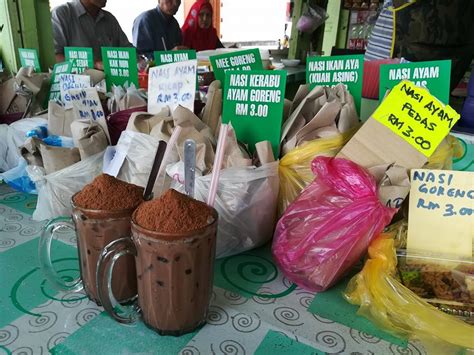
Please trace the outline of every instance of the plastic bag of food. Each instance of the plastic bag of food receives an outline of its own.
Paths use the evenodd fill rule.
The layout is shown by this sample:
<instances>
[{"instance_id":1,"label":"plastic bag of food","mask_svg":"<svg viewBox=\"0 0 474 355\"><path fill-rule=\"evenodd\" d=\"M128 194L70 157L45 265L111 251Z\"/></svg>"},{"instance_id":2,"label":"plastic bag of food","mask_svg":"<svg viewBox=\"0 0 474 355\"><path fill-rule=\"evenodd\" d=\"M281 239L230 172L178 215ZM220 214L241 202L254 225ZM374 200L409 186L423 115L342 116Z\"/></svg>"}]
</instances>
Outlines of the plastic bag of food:
<instances>
[{"instance_id":1,"label":"plastic bag of food","mask_svg":"<svg viewBox=\"0 0 474 355\"><path fill-rule=\"evenodd\" d=\"M343 134L338 134L332 137L315 139L295 148L285 155L284 155L279 164L280 190L278 204L278 214L281 216L290 203L293 202L300 193L307 185L313 181L314 177L311 167L311 163L313 159L319 156L334 157L355 132L355 129Z\"/></svg>"},{"instance_id":2,"label":"plastic bag of food","mask_svg":"<svg viewBox=\"0 0 474 355\"><path fill-rule=\"evenodd\" d=\"M428 169L445 170L452 170L453 158L458 158L462 156L463 150L461 145L459 141L454 136L448 135L441 143L434 152L428 160L424 168Z\"/></svg>"},{"instance_id":3,"label":"plastic bag of food","mask_svg":"<svg viewBox=\"0 0 474 355\"><path fill-rule=\"evenodd\" d=\"M395 245L397 233L392 232L383 234L372 242L369 248L369 257L362 271L352 278L345 292L345 297L350 303L360 306L358 313L382 328L404 338L408 337L414 340L421 340L428 353L437 354L460 354L463 349L474 349L474 326L468 324L457 318L442 312L422 299L399 282L397 278L397 261Z\"/></svg>"},{"instance_id":4,"label":"plastic bag of food","mask_svg":"<svg viewBox=\"0 0 474 355\"><path fill-rule=\"evenodd\" d=\"M104 151L100 153L92 156L61 170L46 175L44 168L36 166L27 166L28 175L35 184L38 192L38 200L36 208L33 214L33 219L38 221L55 218L59 216L69 216L72 212L71 199L74 194L82 189L87 184L91 182L97 176L102 173Z\"/></svg>"},{"instance_id":5,"label":"plastic bag of food","mask_svg":"<svg viewBox=\"0 0 474 355\"><path fill-rule=\"evenodd\" d=\"M378 235L391 220L397 209L385 207L378 199L376 181L367 171L351 161L335 158L319 157L312 161L312 170L316 178L287 209L277 224L272 249L276 262L289 279L300 286L315 291L324 291L340 279L363 256L373 238Z\"/></svg>"},{"instance_id":6,"label":"plastic bag of food","mask_svg":"<svg viewBox=\"0 0 474 355\"><path fill-rule=\"evenodd\" d=\"M216 257L219 258L240 253L265 244L272 238L276 217L276 208L278 193L278 162L273 162L257 167L238 167L223 169L220 173L219 183L214 206L219 214L217 243L216 250ZM208 196L211 179L210 175L196 177L195 186L195 198L205 202ZM177 182L173 182L172 187L179 191L184 193L184 186Z\"/></svg>"}]
</instances>

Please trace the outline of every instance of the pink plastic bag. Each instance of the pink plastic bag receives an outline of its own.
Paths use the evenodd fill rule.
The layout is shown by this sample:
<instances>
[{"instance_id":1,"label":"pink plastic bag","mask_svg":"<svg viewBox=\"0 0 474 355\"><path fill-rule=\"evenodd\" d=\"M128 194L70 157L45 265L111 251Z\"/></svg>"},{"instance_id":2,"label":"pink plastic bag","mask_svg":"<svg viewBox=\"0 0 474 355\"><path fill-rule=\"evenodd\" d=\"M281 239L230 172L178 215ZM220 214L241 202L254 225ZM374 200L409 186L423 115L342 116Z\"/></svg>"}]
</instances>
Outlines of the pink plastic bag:
<instances>
[{"instance_id":1,"label":"pink plastic bag","mask_svg":"<svg viewBox=\"0 0 474 355\"><path fill-rule=\"evenodd\" d=\"M378 199L376 183L373 177L363 168L348 160L323 157L318 157L312 161L312 170L316 178L287 209L277 224L272 249L276 261L286 276L297 285L313 291L324 291L338 281L366 252L369 244L390 222L397 209L385 207Z\"/></svg>"}]
</instances>

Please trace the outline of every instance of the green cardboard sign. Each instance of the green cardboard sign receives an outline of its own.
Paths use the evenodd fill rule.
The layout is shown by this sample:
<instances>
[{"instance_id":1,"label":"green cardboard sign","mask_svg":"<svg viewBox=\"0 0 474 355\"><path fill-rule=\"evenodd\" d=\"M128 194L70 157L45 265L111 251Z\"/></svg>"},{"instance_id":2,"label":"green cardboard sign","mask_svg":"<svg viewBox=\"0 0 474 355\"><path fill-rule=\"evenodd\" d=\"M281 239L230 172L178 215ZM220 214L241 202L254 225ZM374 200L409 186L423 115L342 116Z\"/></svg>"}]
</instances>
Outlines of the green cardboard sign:
<instances>
[{"instance_id":1,"label":"green cardboard sign","mask_svg":"<svg viewBox=\"0 0 474 355\"><path fill-rule=\"evenodd\" d=\"M62 74L70 74L72 70L73 64L71 61L65 61L67 62L58 63L54 65L52 75L50 92L48 100L60 100L61 96L59 80L59 75Z\"/></svg>"},{"instance_id":2,"label":"green cardboard sign","mask_svg":"<svg viewBox=\"0 0 474 355\"><path fill-rule=\"evenodd\" d=\"M379 102L381 102L385 95L386 91L391 89L396 85L403 80L409 80L415 83L415 85L424 87L428 89L432 95L439 99L443 104L449 104L450 86L451 64L451 60L442 60L440 61L414 62L410 63L392 64L381 65L380 70Z\"/></svg>"},{"instance_id":3,"label":"green cardboard sign","mask_svg":"<svg viewBox=\"0 0 474 355\"><path fill-rule=\"evenodd\" d=\"M38 50L34 49L19 48L19 50L20 62L22 67L26 67L30 66L33 67L36 72L41 72L41 68L39 62Z\"/></svg>"},{"instance_id":4,"label":"green cardboard sign","mask_svg":"<svg viewBox=\"0 0 474 355\"><path fill-rule=\"evenodd\" d=\"M216 79L221 81L221 83L224 83L226 77L225 72L228 70L263 70L262 62L259 49L253 49L245 50L218 55L209 57L213 70Z\"/></svg>"},{"instance_id":5,"label":"green cardboard sign","mask_svg":"<svg viewBox=\"0 0 474 355\"><path fill-rule=\"evenodd\" d=\"M86 47L64 47L65 59L67 61L73 61L72 73L80 74L83 73L86 68L94 68L94 63L93 52L92 48Z\"/></svg>"},{"instance_id":6,"label":"green cardboard sign","mask_svg":"<svg viewBox=\"0 0 474 355\"><path fill-rule=\"evenodd\" d=\"M261 141L267 140L271 142L275 159L279 157L279 150L284 102L286 82L286 71L232 71L225 72L224 100L223 105L223 119L224 123L231 122L236 134L237 139L247 144L251 152L255 152L255 144Z\"/></svg>"},{"instance_id":7,"label":"green cardboard sign","mask_svg":"<svg viewBox=\"0 0 474 355\"><path fill-rule=\"evenodd\" d=\"M345 56L310 57L307 59L306 70L306 81L310 86L311 89L318 85L325 86L334 86L340 83L345 84L349 92L353 96L357 111L360 115L361 100L362 96L363 72L363 65L364 55L344 55Z\"/></svg>"},{"instance_id":8,"label":"green cardboard sign","mask_svg":"<svg viewBox=\"0 0 474 355\"><path fill-rule=\"evenodd\" d=\"M131 47L102 47L101 50L107 86L107 90L110 91L112 85L120 86L129 85L132 83L138 88L138 74L136 48Z\"/></svg>"},{"instance_id":9,"label":"green cardboard sign","mask_svg":"<svg viewBox=\"0 0 474 355\"><path fill-rule=\"evenodd\" d=\"M196 50L171 50L169 51L154 51L154 61L157 66L165 64L173 63L190 60L197 59Z\"/></svg>"}]
</instances>

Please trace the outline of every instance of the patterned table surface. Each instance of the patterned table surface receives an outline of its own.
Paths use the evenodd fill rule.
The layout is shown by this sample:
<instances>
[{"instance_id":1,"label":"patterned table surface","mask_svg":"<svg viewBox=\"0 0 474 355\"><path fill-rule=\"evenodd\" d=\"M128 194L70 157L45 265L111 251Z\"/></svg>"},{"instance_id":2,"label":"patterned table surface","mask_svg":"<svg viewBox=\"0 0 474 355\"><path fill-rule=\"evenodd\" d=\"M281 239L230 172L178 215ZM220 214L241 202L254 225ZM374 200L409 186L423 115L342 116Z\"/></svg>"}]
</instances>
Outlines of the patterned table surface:
<instances>
[{"instance_id":1,"label":"patterned table surface","mask_svg":"<svg viewBox=\"0 0 474 355\"><path fill-rule=\"evenodd\" d=\"M318 295L299 288L284 278L272 262L269 246L216 261L215 282L207 324L196 332L179 337L159 336L141 323L127 327L116 323L99 307L82 294L64 293L53 290L40 272L37 256L38 239L43 223L33 221L31 216L36 204L35 196L15 192L4 184L0 184L0 354L234 354L322 354L326 353L363 354L425 354L423 347L416 343L408 343L383 332L364 319L356 315L356 308L343 300L341 295L344 285ZM75 235L68 234L52 245L56 266L62 274L77 275L78 269Z\"/></svg>"}]
</instances>

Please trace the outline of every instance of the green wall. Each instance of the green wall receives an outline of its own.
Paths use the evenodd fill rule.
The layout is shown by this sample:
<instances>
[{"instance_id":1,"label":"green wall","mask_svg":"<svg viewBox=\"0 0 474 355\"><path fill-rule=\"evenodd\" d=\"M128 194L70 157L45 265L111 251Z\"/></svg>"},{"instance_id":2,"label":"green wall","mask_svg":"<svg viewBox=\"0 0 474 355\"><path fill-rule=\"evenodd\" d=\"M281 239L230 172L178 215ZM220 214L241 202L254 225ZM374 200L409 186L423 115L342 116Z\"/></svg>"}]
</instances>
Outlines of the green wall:
<instances>
[{"instance_id":1,"label":"green wall","mask_svg":"<svg viewBox=\"0 0 474 355\"><path fill-rule=\"evenodd\" d=\"M55 62L50 11L49 0L0 0L0 52L7 68L13 72L17 72L19 65L18 48L34 48L38 50L42 71L47 71Z\"/></svg>"}]
</instances>

